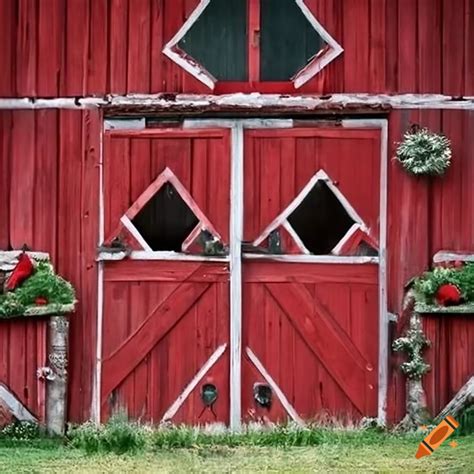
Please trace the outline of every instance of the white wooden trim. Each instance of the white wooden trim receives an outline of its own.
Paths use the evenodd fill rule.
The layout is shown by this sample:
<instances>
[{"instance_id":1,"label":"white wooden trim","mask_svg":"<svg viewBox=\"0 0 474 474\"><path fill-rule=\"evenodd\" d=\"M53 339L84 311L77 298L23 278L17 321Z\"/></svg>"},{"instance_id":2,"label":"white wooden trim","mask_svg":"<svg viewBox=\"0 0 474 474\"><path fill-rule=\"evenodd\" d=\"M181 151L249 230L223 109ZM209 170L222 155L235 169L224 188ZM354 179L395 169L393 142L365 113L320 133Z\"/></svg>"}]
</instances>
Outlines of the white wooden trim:
<instances>
[{"instance_id":1,"label":"white wooden trim","mask_svg":"<svg viewBox=\"0 0 474 474\"><path fill-rule=\"evenodd\" d=\"M111 252L103 251L98 254L97 261L119 261L127 258L131 260L169 261L190 261L213 262L229 262L230 258L226 256L221 257L217 256L189 255L171 251L147 251L135 250L128 254L125 252Z\"/></svg>"},{"instance_id":2,"label":"white wooden trim","mask_svg":"<svg viewBox=\"0 0 474 474\"><path fill-rule=\"evenodd\" d=\"M291 254L285 255L277 255L279 254L272 255L266 254L244 253L243 258L247 260L261 260L278 262L295 263L322 264L379 264L379 257L363 256L347 256L325 255L295 255Z\"/></svg>"},{"instance_id":3,"label":"white wooden trim","mask_svg":"<svg viewBox=\"0 0 474 474\"><path fill-rule=\"evenodd\" d=\"M103 127L105 131L112 130L141 130L146 128L146 119L143 117L139 118L135 118L113 119L108 119L104 120L104 127Z\"/></svg>"},{"instance_id":4,"label":"white wooden trim","mask_svg":"<svg viewBox=\"0 0 474 474\"><path fill-rule=\"evenodd\" d=\"M203 66L199 65L191 58L185 54L180 54L178 44L181 40L192 27L210 3L210 0L201 0L200 4L199 4L175 35L164 47L162 52L175 63L193 76L211 89L214 89L216 80L209 72L205 70Z\"/></svg>"},{"instance_id":5,"label":"white wooden trim","mask_svg":"<svg viewBox=\"0 0 474 474\"><path fill-rule=\"evenodd\" d=\"M340 255L341 251L343 247L346 243L361 227L359 223L354 223L349 229L343 237L336 246L332 249L331 253L335 255Z\"/></svg>"},{"instance_id":6,"label":"white wooden trim","mask_svg":"<svg viewBox=\"0 0 474 474\"><path fill-rule=\"evenodd\" d=\"M120 220L121 222L124 226L132 235L142 247L145 251L149 252L153 252L153 250L152 249L141 235L138 230L129 218L125 215L123 215Z\"/></svg>"},{"instance_id":7,"label":"white wooden trim","mask_svg":"<svg viewBox=\"0 0 474 474\"><path fill-rule=\"evenodd\" d=\"M294 123L294 119L215 119L212 118L208 119L185 119L183 122L183 128L193 129L212 128L233 128L237 122L245 129L265 129L269 128L276 129L284 129L293 128Z\"/></svg>"},{"instance_id":8,"label":"white wooden trim","mask_svg":"<svg viewBox=\"0 0 474 474\"><path fill-rule=\"evenodd\" d=\"M231 106L235 113L258 109L263 113L269 108L277 107L288 112L315 112L323 110L330 111L336 109L343 112L345 108L355 109L372 108L377 107L399 109L411 109L474 110L474 96L467 96L460 99L454 96L439 94L371 94L367 93L351 94L333 94L329 97L322 98L317 95L291 95L251 93L252 94L234 93L221 95L178 94L172 98L168 98L166 94L129 94L122 96L106 95L102 97L57 98L43 99L32 97L0 98L0 110L63 109L75 109L79 110L102 107L119 110L124 107L132 109L146 107L171 112L175 110L181 113L188 108L191 112L197 109L205 110L212 107L213 112L221 108L227 109Z\"/></svg>"},{"instance_id":9,"label":"white wooden trim","mask_svg":"<svg viewBox=\"0 0 474 474\"><path fill-rule=\"evenodd\" d=\"M379 350L378 364L379 366L378 389L378 422L382 425L386 425L386 412L388 381L389 334L389 322L387 292L387 204L388 195L387 192L388 186L387 182L388 164L388 123L386 119L367 119L361 120L351 119L342 121L343 127L352 128L372 128L381 130L380 161L380 227L379 250Z\"/></svg>"},{"instance_id":10,"label":"white wooden trim","mask_svg":"<svg viewBox=\"0 0 474 474\"><path fill-rule=\"evenodd\" d=\"M195 375L183 391L168 409L163 416L161 420L161 424L162 423L169 421L175 416L179 409L206 374L215 364L226 350L227 344L222 344L211 356Z\"/></svg>"},{"instance_id":11,"label":"white wooden trim","mask_svg":"<svg viewBox=\"0 0 474 474\"><path fill-rule=\"evenodd\" d=\"M294 229L288 221L286 220L283 224L283 226L286 230L302 253L302 254L306 255L310 255L310 253Z\"/></svg>"},{"instance_id":12,"label":"white wooden trim","mask_svg":"<svg viewBox=\"0 0 474 474\"><path fill-rule=\"evenodd\" d=\"M290 403L278 385L270 375L257 357L249 347L246 347L246 352L249 358L252 362L261 375L266 381L270 386L277 397L288 414L297 424L301 426L305 426L304 422L298 414L295 409Z\"/></svg>"},{"instance_id":13,"label":"white wooden trim","mask_svg":"<svg viewBox=\"0 0 474 474\"><path fill-rule=\"evenodd\" d=\"M342 53L343 49L339 43L333 38L311 12L304 2L304 0L295 0L297 4L306 18L316 31L326 43L329 47L329 51L321 56L316 55L316 57L312 60L300 71L296 75L294 81L294 85L296 89L302 86L316 75L325 67Z\"/></svg>"},{"instance_id":14,"label":"white wooden trim","mask_svg":"<svg viewBox=\"0 0 474 474\"><path fill-rule=\"evenodd\" d=\"M104 264L99 261L97 278L98 286L97 300L96 347L95 362L96 364L93 383L93 387L91 405L91 418L96 424L100 424L101 418L101 404L102 362L103 332L104 298ZM102 130L100 134L99 155L99 228L98 243L104 242L105 230L104 169L104 135Z\"/></svg>"},{"instance_id":15,"label":"white wooden trim","mask_svg":"<svg viewBox=\"0 0 474 474\"><path fill-rule=\"evenodd\" d=\"M231 132L232 145L231 162L231 201L230 224L230 313L231 320L230 325L230 428L235 431L240 430L241 424L241 368L242 348L241 344L242 328L242 254L241 245L243 238L244 188L244 130L242 124L236 123Z\"/></svg>"},{"instance_id":16,"label":"white wooden trim","mask_svg":"<svg viewBox=\"0 0 474 474\"><path fill-rule=\"evenodd\" d=\"M360 226L363 231L367 231L367 227L359 215L341 191L334 185L332 180L322 168L313 176L295 198L265 229L253 243L254 247L260 245L268 236L271 232L283 224L291 214L302 202L318 181L324 181L344 208L353 221Z\"/></svg>"},{"instance_id":17,"label":"white wooden trim","mask_svg":"<svg viewBox=\"0 0 474 474\"><path fill-rule=\"evenodd\" d=\"M199 221L198 223L191 232L188 236L183 242L181 248L182 252L186 252L191 244L192 244L202 231L204 230L205 226Z\"/></svg>"},{"instance_id":18,"label":"white wooden trim","mask_svg":"<svg viewBox=\"0 0 474 474\"><path fill-rule=\"evenodd\" d=\"M4 384L0 382L0 399L6 406L14 416L17 420L21 421L38 422L37 418L32 415L32 414L22 403Z\"/></svg>"},{"instance_id":19,"label":"white wooden trim","mask_svg":"<svg viewBox=\"0 0 474 474\"><path fill-rule=\"evenodd\" d=\"M436 253L433 257L433 263L450 262L458 261L465 262L474 262L474 250L472 253L466 252L458 253L454 251L447 251L443 250Z\"/></svg>"}]
</instances>

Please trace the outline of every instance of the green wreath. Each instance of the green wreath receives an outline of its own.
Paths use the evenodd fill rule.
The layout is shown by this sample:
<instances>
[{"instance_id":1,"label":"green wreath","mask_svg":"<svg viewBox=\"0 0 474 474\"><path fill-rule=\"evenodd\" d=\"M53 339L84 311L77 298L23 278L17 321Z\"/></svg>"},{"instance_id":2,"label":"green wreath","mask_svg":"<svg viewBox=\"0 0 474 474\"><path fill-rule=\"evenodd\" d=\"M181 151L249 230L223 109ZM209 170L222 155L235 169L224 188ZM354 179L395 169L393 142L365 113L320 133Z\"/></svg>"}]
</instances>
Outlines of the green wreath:
<instances>
[{"instance_id":1,"label":"green wreath","mask_svg":"<svg viewBox=\"0 0 474 474\"><path fill-rule=\"evenodd\" d=\"M405 133L403 141L397 145L396 159L401 163L405 170L414 175L422 175L439 176L443 175L450 166L452 153L450 140L445 136L431 132L425 128L421 129L412 129Z\"/></svg>"}]
</instances>

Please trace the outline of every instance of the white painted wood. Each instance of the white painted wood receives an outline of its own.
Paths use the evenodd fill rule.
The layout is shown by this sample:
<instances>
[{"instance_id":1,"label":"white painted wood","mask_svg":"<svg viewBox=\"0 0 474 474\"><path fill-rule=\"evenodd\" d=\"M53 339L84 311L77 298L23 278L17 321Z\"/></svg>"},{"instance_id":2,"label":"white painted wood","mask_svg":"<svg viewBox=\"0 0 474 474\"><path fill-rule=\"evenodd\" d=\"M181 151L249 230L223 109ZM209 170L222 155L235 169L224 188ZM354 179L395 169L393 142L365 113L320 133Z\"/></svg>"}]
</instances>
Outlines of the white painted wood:
<instances>
[{"instance_id":1,"label":"white painted wood","mask_svg":"<svg viewBox=\"0 0 474 474\"><path fill-rule=\"evenodd\" d=\"M22 254L22 251L16 250L14 251L0 251L0 271L9 272L13 270L18 263L19 256ZM45 261L49 261L50 257L48 253L44 252L26 251L27 255L34 261L38 261L40 260Z\"/></svg>"},{"instance_id":2,"label":"white painted wood","mask_svg":"<svg viewBox=\"0 0 474 474\"><path fill-rule=\"evenodd\" d=\"M294 229L288 221L286 220L283 224L283 226L286 230L302 253L302 254L306 255L310 255L310 253Z\"/></svg>"},{"instance_id":3,"label":"white painted wood","mask_svg":"<svg viewBox=\"0 0 474 474\"><path fill-rule=\"evenodd\" d=\"M292 419L296 423L301 426L305 426L304 422L298 414L295 409L290 403L278 385L267 371L263 365L257 357L249 347L247 347L246 350L247 355L261 375L266 381L270 386L272 390L278 398L282 405L285 409L288 414Z\"/></svg>"},{"instance_id":4,"label":"white painted wood","mask_svg":"<svg viewBox=\"0 0 474 474\"><path fill-rule=\"evenodd\" d=\"M461 262L474 262L474 253L462 252L458 253L454 251L447 251L443 250L436 253L433 257L433 262L435 263L460 261Z\"/></svg>"},{"instance_id":5,"label":"white painted wood","mask_svg":"<svg viewBox=\"0 0 474 474\"><path fill-rule=\"evenodd\" d=\"M118 252L107 252L103 251L98 254L97 260L106 262L109 261L119 261L127 258L131 260L170 261L190 261L213 262L229 262L230 258L227 256L212 256L192 255L169 251L132 251L128 255L124 252L116 253Z\"/></svg>"},{"instance_id":6,"label":"white painted wood","mask_svg":"<svg viewBox=\"0 0 474 474\"><path fill-rule=\"evenodd\" d=\"M140 130L146 128L146 121L144 117L140 118L116 119L108 119L104 120L104 130L108 131L109 130Z\"/></svg>"},{"instance_id":7,"label":"white painted wood","mask_svg":"<svg viewBox=\"0 0 474 474\"><path fill-rule=\"evenodd\" d=\"M210 0L201 0L200 4L199 4L173 38L164 46L163 53L182 68L211 89L214 89L216 79L207 71L203 67L199 65L179 48L178 44L192 27L210 3Z\"/></svg>"},{"instance_id":8,"label":"white painted wood","mask_svg":"<svg viewBox=\"0 0 474 474\"><path fill-rule=\"evenodd\" d=\"M214 119L185 119L183 123L183 128L195 129L210 128L232 128L237 122L245 129L264 129L268 128L277 129L283 129L292 128L294 123L293 119Z\"/></svg>"},{"instance_id":9,"label":"white painted wood","mask_svg":"<svg viewBox=\"0 0 474 474\"><path fill-rule=\"evenodd\" d=\"M211 356L196 374L183 391L168 409L163 416L160 423L171 421L179 409L206 374L215 364L226 350L227 344L222 344Z\"/></svg>"},{"instance_id":10,"label":"white painted wood","mask_svg":"<svg viewBox=\"0 0 474 474\"><path fill-rule=\"evenodd\" d=\"M253 243L254 247L260 245L268 236L272 231L284 224L287 219L292 213L302 202L318 181L324 181L339 201L353 221L364 231L367 231L367 227L359 215L348 200L333 182L333 180L329 177L325 171L321 169L312 177L292 202L288 205L286 209L281 212L265 229Z\"/></svg>"},{"instance_id":11,"label":"white painted wood","mask_svg":"<svg viewBox=\"0 0 474 474\"><path fill-rule=\"evenodd\" d=\"M4 384L0 382L0 400L8 409L14 416L17 420L22 421L37 422L38 420Z\"/></svg>"},{"instance_id":12,"label":"white painted wood","mask_svg":"<svg viewBox=\"0 0 474 474\"><path fill-rule=\"evenodd\" d=\"M375 264L379 263L379 257L361 256L347 256L325 255L276 255L266 254L244 253L243 258L247 260L261 260L278 262L295 263L322 264Z\"/></svg>"},{"instance_id":13,"label":"white painted wood","mask_svg":"<svg viewBox=\"0 0 474 474\"><path fill-rule=\"evenodd\" d=\"M296 90L311 79L325 67L342 53L343 49L339 43L333 38L315 17L306 5L303 0L295 0L297 4L309 22L328 46L328 51L321 56L317 56L301 71L297 74L294 80Z\"/></svg>"},{"instance_id":14,"label":"white painted wood","mask_svg":"<svg viewBox=\"0 0 474 474\"><path fill-rule=\"evenodd\" d=\"M242 262L241 247L243 236L244 190L244 130L242 124L236 123L232 130L231 196L230 229L230 313L231 320L230 325L230 428L235 431L240 430L241 424L241 368L242 348L241 344L242 326Z\"/></svg>"},{"instance_id":15,"label":"white painted wood","mask_svg":"<svg viewBox=\"0 0 474 474\"><path fill-rule=\"evenodd\" d=\"M332 249L331 253L335 255L340 255L341 251L343 247L347 242L354 234L356 232L361 228L360 224L356 223L354 223L349 229L343 237L336 246Z\"/></svg>"},{"instance_id":16,"label":"white painted wood","mask_svg":"<svg viewBox=\"0 0 474 474\"><path fill-rule=\"evenodd\" d=\"M120 220L122 223L142 247L145 251L149 252L153 252L153 250L152 249L141 235L130 219L125 215L123 215Z\"/></svg>"},{"instance_id":17,"label":"white painted wood","mask_svg":"<svg viewBox=\"0 0 474 474\"><path fill-rule=\"evenodd\" d=\"M347 107L353 109L358 107L362 108L385 107L397 109L411 109L474 110L474 96L467 96L461 99L452 96L439 94L333 94L329 97L322 98L316 95L290 96L277 94L243 93L234 94L214 95L178 94L170 100L161 94L129 94L124 96L82 97L77 99L69 98L39 99L31 97L5 98L0 98L0 110L45 109L85 109L105 107L110 110L116 108L118 112L121 107L143 107L148 106L165 110L171 112L175 109L180 112L187 107L194 108L201 108L212 107L215 112L220 106L225 107L232 106L236 112L258 108L264 113L266 108L277 107L295 112L337 109L339 111Z\"/></svg>"}]
</instances>

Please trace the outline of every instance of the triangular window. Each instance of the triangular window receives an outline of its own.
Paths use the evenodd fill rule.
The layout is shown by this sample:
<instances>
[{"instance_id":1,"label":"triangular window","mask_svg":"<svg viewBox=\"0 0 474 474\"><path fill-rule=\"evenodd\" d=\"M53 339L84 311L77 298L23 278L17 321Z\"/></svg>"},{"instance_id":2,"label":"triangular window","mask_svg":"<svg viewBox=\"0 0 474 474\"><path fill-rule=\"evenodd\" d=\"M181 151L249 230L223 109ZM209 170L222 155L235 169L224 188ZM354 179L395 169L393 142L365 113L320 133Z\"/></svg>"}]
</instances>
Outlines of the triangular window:
<instances>
[{"instance_id":1,"label":"triangular window","mask_svg":"<svg viewBox=\"0 0 474 474\"><path fill-rule=\"evenodd\" d=\"M321 170L313 177L293 201L263 232L253 243L254 251L262 253L305 254L321 255L372 256L378 255L377 242L370 236L366 226L359 215L325 172Z\"/></svg>"},{"instance_id":2,"label":"triangular window","mask_svg":"<svg viewBox=\"0 0 474 474\"><path fill-rule=\"evenodd\" d=\"M200 209L187 190L170 169L166 168L142 194L121 218L121 225L105 242L117 244L117 240L126 247L135 250L143 250L149 252L171 251L175 252L196 253L203 255L223 255L227 253L227 249L217 231Z\"/></svg>"}]
</instances>

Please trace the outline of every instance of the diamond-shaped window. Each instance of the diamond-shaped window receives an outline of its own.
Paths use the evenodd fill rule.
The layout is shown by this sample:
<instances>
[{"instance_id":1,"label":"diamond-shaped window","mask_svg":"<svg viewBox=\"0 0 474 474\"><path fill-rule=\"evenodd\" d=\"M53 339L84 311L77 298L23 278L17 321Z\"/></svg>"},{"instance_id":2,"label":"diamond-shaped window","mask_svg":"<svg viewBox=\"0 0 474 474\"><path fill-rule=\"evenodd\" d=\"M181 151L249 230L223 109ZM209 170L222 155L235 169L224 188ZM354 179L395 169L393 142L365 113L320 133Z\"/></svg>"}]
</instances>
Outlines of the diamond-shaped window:
<instances>
[{"instance_id":1,"label":"diamond-shaped window","mask_svg":"<svg viewBox=\"0 0 474 474\"><path fill-rule=\"evenodd\" d=\"M217 81L293 81L296 89L302 86L338 56L342 53L343 49L318 21L303 0L202 0L172 39L164 46L163 53L185 70L213 90Z\"/></svg>"},{"instance_id":2,"label":"diamond-shaped window","mask_svg":"<svg viewBox=\"0 0 474 474\"><path fill-rule=\"evenodd\" d=\"M170 169L166 168L147 188L120 219L121 224L105 242L107 247L117 240L133 250L143 250L148 252L167 251L194 253L205 255L225 255L228 249L223 243L219 234L201 210L183 185Z\"/></svg>"},{"instance_id":3,"label":"diamond-shaped window","mask_svg":"<svg viewBox=\"0 0 474 474\"><path fill-rule=\"evenodd\" d=\"M160 189L145 205L135 217L132 222L140 234L153 251L181 251L181 246L184 241L197 225L199 221L195 215L171 183L167 182Z\"/></svg>"},{"instance_id":4,"label":"diamond-shaped window","mask_svg":"<svg viewBox=\"0 0 474 474\"><path fill-rule=\"evenodd\" d=\"M317 181L297 208L286 218L305 246L312 254L328 254L338 243L344 236L354 223L354 221L349 215L341 203L324 181Z\"/></svg>"},{"instance_id":5,"label":"diamond-shaped window","mask_svg":"<svg viewBox=\"0 0 474 474\"><path fill-rule=\"evenodd\" d=\"M323 255L327 254L353 256L378 256L378 245L375 239L369 235L367 227L349 202L325 172L322 170L315 174L303 189L283 212L279 215L273 221L252 244L253 250L243 250L247 253L252 252L263 253L306 254Z\"/></svg>"}]
</instances>

